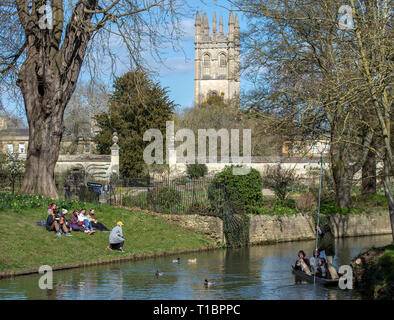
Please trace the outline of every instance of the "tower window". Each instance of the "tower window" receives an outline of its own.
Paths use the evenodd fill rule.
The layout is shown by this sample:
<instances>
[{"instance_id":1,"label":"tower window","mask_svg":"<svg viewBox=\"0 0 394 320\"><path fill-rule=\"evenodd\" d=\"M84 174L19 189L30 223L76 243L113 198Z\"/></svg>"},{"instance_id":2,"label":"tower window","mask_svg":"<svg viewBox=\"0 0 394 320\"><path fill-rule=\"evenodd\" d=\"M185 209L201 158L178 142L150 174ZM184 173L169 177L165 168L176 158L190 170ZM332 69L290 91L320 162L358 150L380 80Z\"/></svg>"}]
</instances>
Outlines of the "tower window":
<instances>
[{"instance_id":1,"label":"tower window","mask_svg":"<svg viewBox=\"0 0 394 320\"><path fill-rule=\"evenodd\" d=\"M222 68L225 68L227 66L227 62L226 55L222 53L222 55L221 53L219 59L220 63L220 67Z\"/></svg>"},{"instance_id":2,"label":"tower window","mask_svg":"<svg viewBox=\"0 0 394 320\"><path fill-rule=\"evenodd\" d=\"M227 58L225 54L223 53L222 52L219 56L219 74L222 76L226 76L227 72Z\"/></svg>"},{"instance_id":3,"label":"tower window","mask_svg":"<svg viewBox=\"0 0 394 320\"><path fill-rule=\"evenodd\" d=\"M206 53L203 57L203 65L204 75L209 75L210 73L210 63L211 65L210 56L207 54Z\"/></svg>"}]
</instances>

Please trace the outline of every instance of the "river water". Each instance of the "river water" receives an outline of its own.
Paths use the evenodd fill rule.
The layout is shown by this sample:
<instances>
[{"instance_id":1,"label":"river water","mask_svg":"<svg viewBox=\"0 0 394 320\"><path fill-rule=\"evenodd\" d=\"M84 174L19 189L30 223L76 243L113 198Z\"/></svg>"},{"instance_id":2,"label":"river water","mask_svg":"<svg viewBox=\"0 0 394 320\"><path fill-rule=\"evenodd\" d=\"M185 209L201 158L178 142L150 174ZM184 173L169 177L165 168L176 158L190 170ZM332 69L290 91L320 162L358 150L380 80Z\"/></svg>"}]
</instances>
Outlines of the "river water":
<instances>
[{"instance_id":1,"label":"river water","mask_svg":"<svg viewBox=\"0 0 394 320\"><path fill-rule=\"evenodd\" d=\"M180 255L180 263L171 263L176 257L165 257L134 262L125 262L100 266L53 272L53 290L41 290L38 285L40 274L0 280L0 299L117 299L218 299L222 300L241 299L299 299L328 300L361 299L353 289L345 291L338 288L327 288L307 283L297 283L290 267L296 260L298 250L303 249L309 257L315 245L315 241L305 241L301 242L283 243L239 249L227 249ZM340 239L336 241L337 254L333 263L337 266L350 263L350 259L362 251L373 246L382 246L392 242L392 235ZM206 289L203 284L204 278L215 283ZM197 264L188 264L187 259L197 259ZM156 270L163 272L163 276L155 277Z\"/></svg>"}]
</instances>

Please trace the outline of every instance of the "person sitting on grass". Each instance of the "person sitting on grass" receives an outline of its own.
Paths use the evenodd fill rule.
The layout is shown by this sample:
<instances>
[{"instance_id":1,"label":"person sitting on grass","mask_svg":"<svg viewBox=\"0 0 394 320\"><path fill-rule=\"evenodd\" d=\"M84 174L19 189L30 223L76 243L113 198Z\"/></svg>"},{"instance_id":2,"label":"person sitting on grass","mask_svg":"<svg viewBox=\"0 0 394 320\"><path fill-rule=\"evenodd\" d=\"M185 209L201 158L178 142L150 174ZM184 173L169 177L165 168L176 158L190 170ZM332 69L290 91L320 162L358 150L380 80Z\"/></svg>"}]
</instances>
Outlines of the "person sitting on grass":
<instances>
[{"instance_id":1,"label":"person sitting on grass","mask_svg":"<svg viewBox=\"0 0 394 320\"><path fill-rule=\"evenodd\" d=\"M57 213L57 215L60 219L60 224L63 224L64 223L69 230L69 228L67 222L66 216L68 212L68 210L63 208L60 212Z\"/></svg>"},{"instance_id":2,"label":"person sitting on grass","mask_svg":"<svg viewBox=\"0 0 394 320\"><path fill-rule=\"evenodd\" d=\"M109 236L109 243L110 243L107 248L110 250L117 250L123 252L124 252L123 247L124 242L125 240L123 236L122 228L123 224L121 221L118 221L117 224L112 230Z\"/></svg>"},{"instance_id":3,"label":"person sitting on grass","mask_svg":"<svg viewBox=\"0 0 394 320\"><path fill-rule=\"evenodd\" d=\"M56 231L56 236L60 237L62 233L62 229L67 236L72 236L68 229L67 228L63 218L62 220L61 217L53 207L50 213L48 213L46 224L46 229L49 231Z\"/></svg>"},{"instance_id":4,"label":"person sitting on grass","mask_svg":"<svg viewBox=\"0 0 394 320\"><path fill-rule=\"evenodd\" d=\"M95 217L95 211L92 207L89 212L89 221L90 221L93 228L104 232L109 232L109 229L100 222L99 223Z\"/></svg>"},{"instance_id":5,"label":"person sitting on grass","mask_svg":"<svg viewBox=\"0 0 394 320\"><path fill-rule=\"evenodd\" d=\"M74 210L74 212L73 212L68 220L68 222L70 230L77 231L85 231L85 230L82 226L82 222L81 224L78 218L79 211L78 210Z\"/></svg>"},{"instance_id":6,"label":"person sitting on grass","mask_svg":"<svg viewBox=\"0 0 394 320\"><path fill-rule=\"evenodd\" d=\"M54 215L54 211L56 208L56 203L51 203L48 209L47 214L50 215L50 214Z\"/></svg>"},{"instance_id":7,"label":"person sitting on grass","mask_svg":"<svg viewBox=\"0 0 394 320\"><path fill-rule=\"evenodd\" d=\"M89 218L87 214L86 215L86 210L84 207L80 212L78 216L79 223L80 221L82 225L82 226L85 230L84 231L89 234L95 233L94 232L92 225L89 221Z\"/></svg>"},{"instance_id":8,"label":"person sitting on grass","mask_svg":"<svg viewBox=\"0 0 394 320\"><path fill-rule=\"evenodd\" d=\"M309 268L310 264L309 259L305 258L305 253L302 249L298 253L298 257L300 258L296 261L295 265L295 269L297 270L301 270L306 273L306 274L311 275L311 272Z\"/></svg>"}]
</instances>

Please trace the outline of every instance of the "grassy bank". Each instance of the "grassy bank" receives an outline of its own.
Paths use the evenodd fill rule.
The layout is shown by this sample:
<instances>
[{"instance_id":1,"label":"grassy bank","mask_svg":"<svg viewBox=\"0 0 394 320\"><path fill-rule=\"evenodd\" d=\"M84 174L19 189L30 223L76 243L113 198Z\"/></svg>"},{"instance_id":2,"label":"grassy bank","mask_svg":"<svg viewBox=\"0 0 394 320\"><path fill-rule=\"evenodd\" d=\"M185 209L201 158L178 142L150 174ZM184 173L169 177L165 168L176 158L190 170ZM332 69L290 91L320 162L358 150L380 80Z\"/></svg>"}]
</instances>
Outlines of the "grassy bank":
<instances>
[{"instance_id":1,"label":"grassy bank","mask_svg":"<svg viewBox=\"0 0 394 320\"><path fill-rule=\"evenodd\" d=\"M366 299L386 300L390 300L394 299L394 242L393 244L379 248L372 248L367 251L362 253L353 259L352 264L354 272L355 286Z\"/></svg>"},{"instance_id":2,"label":"grassy bank","mask_svg":"<svg viewBox=\"0 0 394 320\"><path fill-rule=\"evenodd\" d=\"M96 218L111 230L120 219L124 223L123 230L126 241L124 247L125 253L107 250L109 233L96 231L94 235L88 235L82 232L74 232L72 237L65 236L57 237L54 232L48 232L45 228L37 225L37 221L46 219L46 208L29 208L17 211L9 210L0 212L0 272L22 270L36 268L44 264L56 267L67 264L82 263L99 260L107 260L120 257L131 257L136 255L199 248L210 244L210 240L203 235L167 223L162 218L139 211L132 211L104 206L95 206Z\"/></svg>"}]
</instances>

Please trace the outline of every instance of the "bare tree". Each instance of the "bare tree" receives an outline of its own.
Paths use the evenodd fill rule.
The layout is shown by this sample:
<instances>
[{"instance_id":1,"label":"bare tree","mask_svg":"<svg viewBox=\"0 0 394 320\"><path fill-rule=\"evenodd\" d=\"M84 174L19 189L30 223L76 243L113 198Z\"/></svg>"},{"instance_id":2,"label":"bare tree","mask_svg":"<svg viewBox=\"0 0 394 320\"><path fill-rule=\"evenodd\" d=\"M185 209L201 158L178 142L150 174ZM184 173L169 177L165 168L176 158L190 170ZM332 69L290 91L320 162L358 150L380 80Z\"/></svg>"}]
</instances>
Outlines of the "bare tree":
<instances>
[{"instance_id":1,"label":"bare tree","mask_svg":"<svg viewBox=\"0 0 394 320\"><path fill-rule=\"evenodd\" d=\"M64 111L76 87L83 64L95 75L98 71L98 66L108 58L114 69L120 52L113 48L114 40L120 40L128 50L128 54L133 65L140 65L149 53L156 57L160 57L158 47L162 44L177 37L178 33L180 3L176 0L148 0L144 1L130 0L72 0L68 1L58 0L22 0L10 1L6 0L0 3L0 72L3 85L16 82L22 93L29 127L29 142L25 175L20 193L41 194L45 196L58 197L53 176L54 168L58 158L62 136L64 131L63 120Z\"/></svg>"},{"instance_id":2,"label":"bare tree","mask_svg":"<svg viewBox=\"0 0 394 320\"><path fill-rule=\"evenodd\" d=\"M66 108L64 116L64 130L63 137L70 137L73 143L60 152L68 152L72 153L76 151L79 139L83 139L84 141L88 141L92 139L94 135L95 124L94 117L96 115L100 112L106 111L108 107L107 105L109 96L108 88L104 84L80 82L78 85Z\"/></svg>"}]
</instances>

